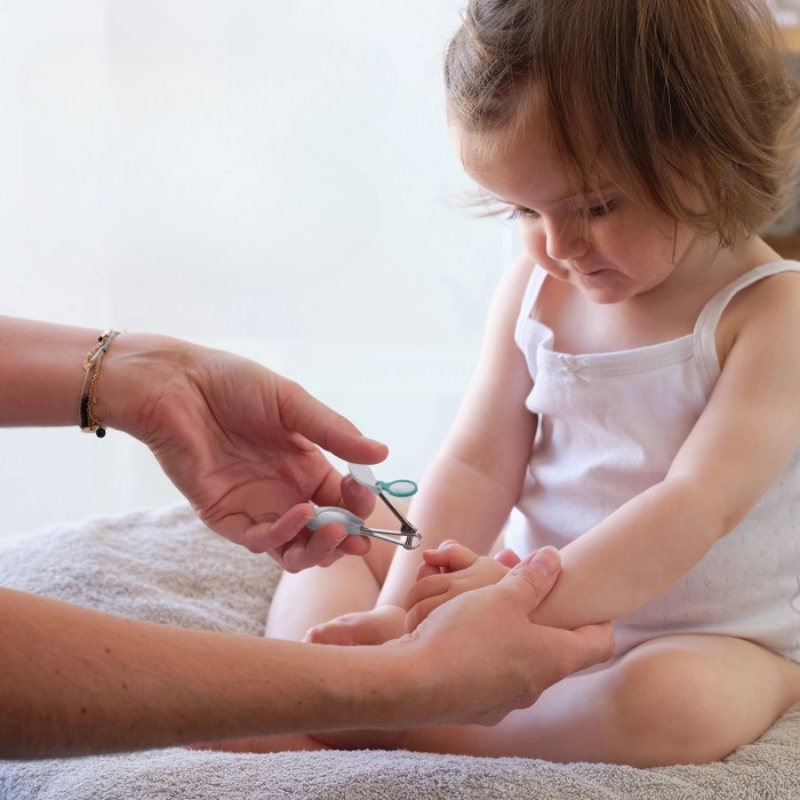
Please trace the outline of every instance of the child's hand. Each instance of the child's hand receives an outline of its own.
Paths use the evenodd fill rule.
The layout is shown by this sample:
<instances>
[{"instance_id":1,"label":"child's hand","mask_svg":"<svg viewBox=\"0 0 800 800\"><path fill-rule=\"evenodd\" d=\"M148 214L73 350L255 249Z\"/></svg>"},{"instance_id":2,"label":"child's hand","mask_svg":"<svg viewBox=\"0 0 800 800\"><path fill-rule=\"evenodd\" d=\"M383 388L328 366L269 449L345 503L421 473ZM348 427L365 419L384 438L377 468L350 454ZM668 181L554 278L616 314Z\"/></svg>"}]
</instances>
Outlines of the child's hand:
<instances>
[{"instance_id":1,"label":"child's hand","mask_svg":"<svg viewBox=\"0 0 800 800\"><path fill-rule=\"evenodd\" d=\"M405 632L405 610L397 606L387 605L377 607L369 611L346 614L310 629L304 637L304 642L339 645L377 645L401 637Z\"/></svg>"},{"instance_id":2,"label":"child's hand","mask_svg":"<svg viewBox=\"0 0 800 800\"><path fill-rule=\"evenodd\" d=\"M423 552L424 563L418 570L417 581L407 594L406 603L409 610L405 620L406 631L411 632L436 608L462 593L498 582L519 559L511 551L505 550L495 559L477 554L453 540L446 540L436 549Z\"/></svg>"}]
</instances>

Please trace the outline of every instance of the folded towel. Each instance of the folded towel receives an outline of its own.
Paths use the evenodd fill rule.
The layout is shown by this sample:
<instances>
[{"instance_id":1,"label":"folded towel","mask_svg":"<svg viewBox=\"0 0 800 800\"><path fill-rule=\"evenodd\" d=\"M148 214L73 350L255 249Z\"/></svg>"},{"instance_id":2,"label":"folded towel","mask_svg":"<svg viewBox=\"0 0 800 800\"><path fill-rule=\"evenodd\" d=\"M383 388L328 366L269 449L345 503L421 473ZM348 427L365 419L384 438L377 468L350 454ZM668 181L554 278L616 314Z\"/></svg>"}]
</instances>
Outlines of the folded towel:
<instances>
[{"instance_id":1,"label":"folded towel","mask_svg":"<svg viewBox=\"0 0 800 800\"><path fill-rule=\"evenodd\" d=\"M171 749L134 754L32 762L0 761L0 798L18 800L152 800L156 798L189 798L196 800L254 800L267 797L288 800L452 800L456 798L571 800L710 800L795 800L800 797L800 709L798 705L774 724L756 743L741 748L724 761L704 766L679 766L647 770L602 764L553 764L533 759L468 757L380 751L293 753L262 755ZM97 517L0 540L0 585L51 596L121 615L187 627L261 635L280 569L266 557L253 555L208 531L185 504L160 509L138 510L120 516Z\"/></svg>"}]
</instances>

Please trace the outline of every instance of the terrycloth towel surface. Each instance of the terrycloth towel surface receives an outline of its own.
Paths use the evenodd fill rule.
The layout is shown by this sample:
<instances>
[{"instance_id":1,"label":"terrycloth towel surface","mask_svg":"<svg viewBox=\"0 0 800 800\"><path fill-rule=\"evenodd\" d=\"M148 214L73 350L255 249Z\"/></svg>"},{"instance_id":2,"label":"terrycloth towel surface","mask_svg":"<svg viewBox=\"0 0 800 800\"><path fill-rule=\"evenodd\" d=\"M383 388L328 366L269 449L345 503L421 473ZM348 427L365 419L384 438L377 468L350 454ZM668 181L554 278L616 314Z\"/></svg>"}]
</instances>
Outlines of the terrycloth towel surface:
<instances>
[{"instance_id":1,"label":"terrycloth towel surface","mask_svg":"<svg viewBox=\"0 0 800 800\"><path fill-rule=\"evenodd\" d=\"M800 800L800 705L789 711L758 742L740 749L723 762L704 766L643 770L626 767L584 764L558 765L536 760L512 758L495 759L376 751L250 755L171 749L126 755L32 762L0 762L0 798L19 800L150 800L161 797L197 800L255 800L265 798L320 800L451 800L459 798L570 800L710 800ZM260 635L280 570L264 556L254 556L209 532L187 507L180 505L59 526L0 541L0 584L63 599L118 614L182 626Z\"/></svg>"}]
</instances>

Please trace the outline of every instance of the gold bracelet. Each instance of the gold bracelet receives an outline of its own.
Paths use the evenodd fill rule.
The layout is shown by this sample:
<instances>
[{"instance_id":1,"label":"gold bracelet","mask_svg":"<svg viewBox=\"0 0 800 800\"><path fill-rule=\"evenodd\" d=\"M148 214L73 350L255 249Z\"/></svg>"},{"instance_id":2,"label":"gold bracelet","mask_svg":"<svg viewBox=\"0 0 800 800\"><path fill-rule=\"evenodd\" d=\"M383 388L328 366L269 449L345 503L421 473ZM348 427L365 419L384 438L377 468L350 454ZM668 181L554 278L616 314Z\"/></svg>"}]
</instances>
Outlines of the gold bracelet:
<instances>
[{"instance_id":1,"label":"gold bracelet","mask_svg":"<svg viewBox=\"0 0 800 800\"><path fill-rule=\"evenodd\" d=\"M79 424L82 432L95 433L99 439L104 437L106 432L100 421L94 415L92 410L97 401L96 389L102 358L112 342L120 333L120 330L106 329L98 338L98 343L87 354L83 363L85 374L81 393L79 415Z\"/></svg>"}]
</instances>

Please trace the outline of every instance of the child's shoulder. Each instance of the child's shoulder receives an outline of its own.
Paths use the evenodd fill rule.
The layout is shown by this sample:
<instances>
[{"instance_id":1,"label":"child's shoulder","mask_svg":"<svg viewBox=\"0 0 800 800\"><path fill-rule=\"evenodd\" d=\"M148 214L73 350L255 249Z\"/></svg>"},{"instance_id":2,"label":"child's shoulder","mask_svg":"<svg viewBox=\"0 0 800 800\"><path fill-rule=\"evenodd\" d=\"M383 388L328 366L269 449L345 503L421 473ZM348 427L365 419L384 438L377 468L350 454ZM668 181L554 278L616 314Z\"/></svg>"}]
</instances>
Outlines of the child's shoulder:
<instances>
[{"instance_id":1,"label":"child's shoulder","mask_svg":"<svg viewBox=\"0 0 800 800\"><path fill-rule=\"evenodd\" d=\"M797 302L800 289L800 262L784 259L760 237L754 236L746 240L738 247L720 254L716 279L717 287L709 300L710 304L724 307L724 316L728 318L742 316L741 321L752 314L757 314L762 306L770 306L774 308L794 306Z\"/></svg>"},{"instance_id":2,"label":"child's shoulder","mask_svg":"<svg viewBox=\"0 0 800 800\"><path fill-rule=\"evenodd\" d=\"M759 266L742 275L735 283L736 290L731 299L730 308L734 309L738 306L751 307L755 312L761 306L766 304L769 308L790 307L795 305L800 297L800 262L792 260L783 260L779 259Z\"/></svg>"},{"instance_id":3,"label":"child's shoulder","mask_svg":"<svg viewBox=\"0 0 800 800\"><path fill-rule=\"evenodd\" d=\"M537 278L541 278L543 272L528 255L523 254L518 257L507 266L499 282L496 295L500 300L505 302L518 311L524 298L536 289Z\"/></svg>"},{"instance_id":4,"label":"child's shoulder","mask_svg":"<svg viewBox=\"0 0 800 800\"><path fill-rule=\"evenodd\" d=\"M740 286L731 297L720 319L716 338L721 363L742 334L763 334L773 340L790 336L795 342L800 334L800 262L779 260L753 269L737 282Z\"/></svg>"}]
</instances>

